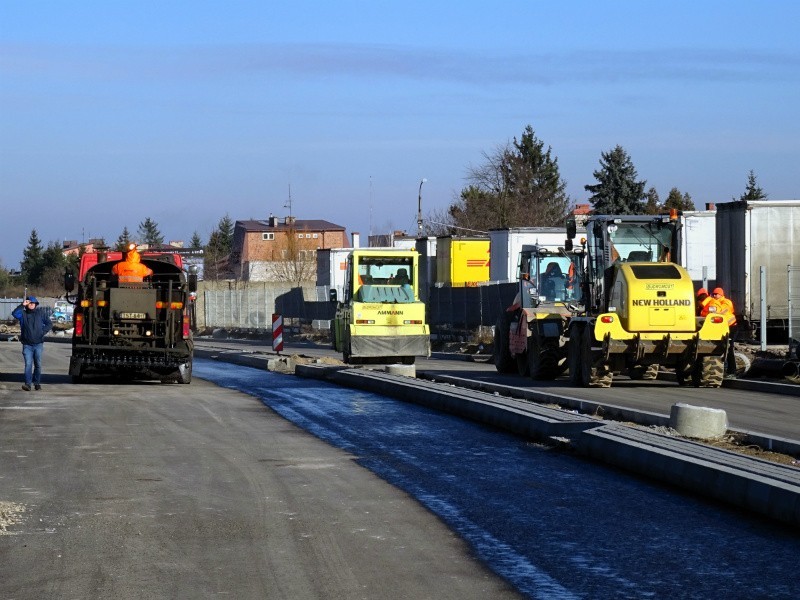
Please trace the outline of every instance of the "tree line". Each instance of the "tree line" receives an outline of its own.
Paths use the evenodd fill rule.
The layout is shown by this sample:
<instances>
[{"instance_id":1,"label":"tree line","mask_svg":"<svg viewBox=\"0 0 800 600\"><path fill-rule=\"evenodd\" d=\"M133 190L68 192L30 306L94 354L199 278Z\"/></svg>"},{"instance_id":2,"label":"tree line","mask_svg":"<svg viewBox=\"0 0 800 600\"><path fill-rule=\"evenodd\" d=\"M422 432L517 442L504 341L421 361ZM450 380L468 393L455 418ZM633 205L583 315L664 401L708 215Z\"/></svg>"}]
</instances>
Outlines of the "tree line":
<instances>
[{"instance_id":1,"label":"tree line","mask_svg":"<svg viewBox=\"0 0 800 600\"><path fill-rule=\"evenodd\" d=\"M62 242L52 241L45 246L39 236L37 230L33 229L28 239L23 255L19 276L13 276L0 267L0 289L7 293L19 294L26 287L30 286L55 294L60 294L63 289L63 279L65 271L77 273L81 257L85 252L85 245L80 245L77 254L64 255ZM219 222L210 235L206 245L195 230L187 248L204 250L204 267L207 277L215 278L224 267L223 262L231 252L234 229L234 222L227 213ZM122 251L127 249L130 243L151 247L160 247L164 245L164 238L156 221L147 216L139 225L135 235L125 226L115 242L109 246L109 250ZM100 239L100 245L105 246L105 239Z\"/></svg>"},{"instance_id":2,"label":"tree line","mask_svg":"<svg viewBox=\"0 0 800 600\"><path fill-rule=\"evenodd\" d=\"M574 203L566 192L566 183L560 174L557 158L550 147L537 137L529 124L519 137L489 153L484 151L482 164L468 168L465 186L458 197L445 209L431 211L423 225L424 235L466 235L485 232L494 228L562 226ZM595 183L585 185L592 211L597 214L659 214L673 209L696 210L691 195L673 186L663 203L654 187L647 188L647 180L641 180L630 156L622 146L618 145L609 151L601 153L599 168L593 172ZM768 197L758 185L755 173L751 170L748 175L746 190L737 200L763 200Z\"/></svg>"}]
</instances>

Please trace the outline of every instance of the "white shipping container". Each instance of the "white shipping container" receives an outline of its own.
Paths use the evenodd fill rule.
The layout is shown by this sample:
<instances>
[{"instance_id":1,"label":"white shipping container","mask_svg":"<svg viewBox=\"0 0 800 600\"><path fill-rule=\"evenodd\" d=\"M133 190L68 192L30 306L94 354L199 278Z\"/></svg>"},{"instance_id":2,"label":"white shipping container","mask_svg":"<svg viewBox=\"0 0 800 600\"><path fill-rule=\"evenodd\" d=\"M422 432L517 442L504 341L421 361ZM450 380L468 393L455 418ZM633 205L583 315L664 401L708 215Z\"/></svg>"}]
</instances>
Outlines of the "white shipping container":
<instances>
[{"instance_id":1,"label":"white shipping container","mask_svg":"<svg viewBox=\"0 0 800 600\"><path fill-rule=\"evenodd\" d=\"M712 283L717 280L716 267L716 211L705 210L701 211L684 211L681 220L682 224L681 259L682 264L694 281L703 282L703 268L706 267L706 278Z\"/></svg>"},{"instance_id":2,"label":"white shipping container","mask_svg":"<svg viewBox=\"0 0 800 600\"><path fill-rule=\"evenodd\" d=\"M316 285L328 287L330 289L336 289L337 293L337 298L342 299L344 296L344 291L346 275L346 267L348 255L352 252L353 248L333 248L331 249L319 249L316 254L317 260L317 270Z\"/></svg>"},{"instance_id":3,"label":"white shipping container","mask_svg":"<svg viewBox=\"0 0 800 600\"><path fill-rule=\"evenodd\" d=\"M717 243L717 262L716 266L717 282L733 302L737 314L752 322L760 321L761 303L760 267L766 267L766 292L767 318L771 325L785 327L788 316L788 266L800 266L800 200L778 201L736 201L717 205L716 231Z\"/></svg>"},{"instance_id":4,"label":"white shipping container","mask_svg":"<svg viewBox=\"0 0 800 600\"><path fill-rule=\"evenodd\" d=\"M566 228L552 227L521 227L519 228L495 229L489 231L490 245L490 266L489 275L490 281L501 282L516 281L518 262L518 257L523 245L530 245L537 244L551 248L563 247L566 239Z\"/></svg>"}]
</instances>

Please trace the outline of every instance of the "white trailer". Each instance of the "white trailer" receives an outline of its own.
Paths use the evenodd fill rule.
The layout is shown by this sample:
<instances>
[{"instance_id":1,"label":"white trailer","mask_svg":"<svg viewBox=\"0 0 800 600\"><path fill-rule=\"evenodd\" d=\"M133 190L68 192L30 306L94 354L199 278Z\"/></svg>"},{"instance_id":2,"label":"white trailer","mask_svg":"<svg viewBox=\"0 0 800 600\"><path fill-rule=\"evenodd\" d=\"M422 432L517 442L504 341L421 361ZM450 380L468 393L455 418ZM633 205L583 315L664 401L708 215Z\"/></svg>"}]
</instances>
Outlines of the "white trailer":
<instances>
[{"instance_id":1,"label":"white trailer","mask_svg":"<svg viewBox=\"0 0 800 600\"><path fill-rule=\"evenodd\" d=\"M768 331L786 331L788 324L789 313L788 290L788 266L800 266L800 200L778 201L738 201L717 204L716 223L717 257L716 271L717 282L734 304L740 327L758 328L761 312L762 299L760 269L765 268L765 303Z\"/></svg>"},{"instance_id":2,"label":"white trailer","mask_svg":"<svg viewBox=\"0 0 800 600\"><path fill-rule=\"evenodd\" d=\"M346 272L347 258L354 248L332 248L330 249L319 249L316 253L317 262L316 285L319 288L327 288L317 294L323 296L317 300L328 301L328 289L336 289L338 299L344 297L344 289L346 278Z\"/></svg>"},{"instance_id":3,"label":"white trailer","mask_svg":"<svg viewBox=\"0 0 800 600\"><path fill-rule=\"evenodd\" d=\"M558 227L520 227L516 228L493 229L489 231L490 245L490 263L489 278L491 282L513 282L517 281L518 258L523 245L538 245L550 248L564 247L566 237L566 229Z\"/></svg>"},{"instance_id":4,"label":"white trailer","mask_svg":"<svg viewBox=\"0 0 800 600\"><path fill-rule=\"evenodd\" d=\"M681 237L681 263L695 283L701 283L704 279L704 266L705 268L705 276L710 286L717 280L716 267L716 210L704 210L702 211L684 211L680 219L682 224Z\"/></svg>"}]
</instances>

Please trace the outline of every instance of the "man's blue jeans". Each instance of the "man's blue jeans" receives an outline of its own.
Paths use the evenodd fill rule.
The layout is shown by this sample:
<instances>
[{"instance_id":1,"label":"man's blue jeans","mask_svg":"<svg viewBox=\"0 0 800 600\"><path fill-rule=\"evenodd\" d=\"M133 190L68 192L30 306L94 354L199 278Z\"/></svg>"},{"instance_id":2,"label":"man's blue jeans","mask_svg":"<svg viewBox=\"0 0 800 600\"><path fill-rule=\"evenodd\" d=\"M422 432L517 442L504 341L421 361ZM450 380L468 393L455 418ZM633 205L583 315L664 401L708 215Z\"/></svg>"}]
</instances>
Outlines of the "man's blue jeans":
<instances>
[{"instance_id":1,"label":"man's blue jeans","mask_svg":"<svg viewBox=\"0 0 800 600\"><path fill-rule=\"evenodd\" d=\"M40 385L41 381L41 361L43 349L43 343L29 345L23 343L23 352L25 367L25 382L28 386L35 385Z\"/></svg>"}]
</instances>

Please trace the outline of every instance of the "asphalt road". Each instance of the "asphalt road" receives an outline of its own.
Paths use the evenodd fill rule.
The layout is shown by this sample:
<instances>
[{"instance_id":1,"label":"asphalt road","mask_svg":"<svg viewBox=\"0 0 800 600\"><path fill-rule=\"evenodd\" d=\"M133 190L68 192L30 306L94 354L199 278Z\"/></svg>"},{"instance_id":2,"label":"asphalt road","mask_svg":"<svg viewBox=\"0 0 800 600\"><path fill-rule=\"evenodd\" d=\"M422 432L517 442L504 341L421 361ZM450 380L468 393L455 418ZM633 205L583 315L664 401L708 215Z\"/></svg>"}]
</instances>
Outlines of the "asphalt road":
<instances>
[{"instance_id":1,"label":"asphalt road","mask_svg":"<svg viewBox=\"0 0 800 600\"><path fill-rule=\"evenodd\" d=\"M349 453L333 448L276 415L256 398L196 379L189 385L148 383L121 384L111 381L72 386L66 375L69 345L48 343L45 348L45 375L41 393L21 391L21 354L18 342L0 343L0 539L0 597L5 599L76 598L405 598L512 598L517 593L473 558L465 544L417 502L355 463Z\"/></svg>"},{"instance_id":2,"label":"asphalt road","mask_svg":"<svg viewBox=\"0 0 800 600\"><path fill-rule=\"evenodd\" d=\"M450 359L435 353L431 359L417 359L417 372L440 373L474 380L543 390L552 393L667 415L672 405L679 402L725 410L731 427L794 440L800 439L800 396L785 395L723 388L717 389L682 387L671 381L635 381L622 377L616 378L610 389L576 388L570 385L566 377L550 382L536 382L528 378L515 375L499 374L491 362L473 362ZM198 347L225 347L253 351L272 352L269 344L262 341L234 340L201 340ZM328 347L304 342L287 344L283 354L300 353L311 356L342 357Z\"/></svg>"}]
</instances>

